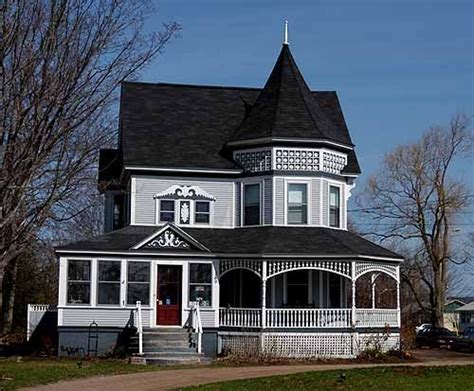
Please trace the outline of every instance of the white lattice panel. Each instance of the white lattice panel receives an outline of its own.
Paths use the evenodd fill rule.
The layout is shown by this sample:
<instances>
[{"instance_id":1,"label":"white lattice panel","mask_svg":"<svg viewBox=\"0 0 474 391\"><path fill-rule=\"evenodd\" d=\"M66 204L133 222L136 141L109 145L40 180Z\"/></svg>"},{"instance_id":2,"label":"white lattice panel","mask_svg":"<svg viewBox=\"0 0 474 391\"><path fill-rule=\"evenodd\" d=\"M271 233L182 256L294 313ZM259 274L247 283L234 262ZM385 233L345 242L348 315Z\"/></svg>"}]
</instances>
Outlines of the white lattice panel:
<instances>
[{"instance_id":1,"label":"white lattice panel","mask_svg":"<svg viewBox=\"0 0 474 391\"><path fill-rule=\"evenodd\" d=\"M347 155L341 154L331 152L323 151L322 156L322 171L323 171L335 174L340 174L343 169L347 164Z\"/></svg>"},{"instance_id":2,"label":"white lattice panel","mask_svg":"<svg viewBox=\"0 0 474 391\"><path fill-rule=\"evenodd\" d=\"M255 356L258 356L261 352L260 333L256 334L246 334L240 333L238 334L219 334L220 346L220 353L227 355Z\"/></svg>"},{"instance_id":3,"label":"white lattice panel","mask_svg":"<svg viewBox=\"0 0 474 391\"><path fill-rule=\"evenodd\" d=\"M246 269L251 270L261 277L262 265L261 260L224 260L220 262L220 275L221 275L231 270L236 269Z\"/></svg>"},{"instance_id":4,"label":"white lattice panel","mask_svg":"<svg viewBox=\"0 0 474 391\"><path fill-rule=\"evenodd\" d=\"M277 148L275 151L275 169L281 171L320 171L319 158L319 151L315 150L293 149L285 149Z\"/></svg>"},{"instance_id":5,"label":"white lattice panel","mask_svg":"<svg viewBox=\"0 0 474 391\"><path fill-rule=\"evenodd\" d=\"M398 350L400 347L400 335L396 334L370 333L360 333L358 340L358 350L360 354L366 350L380 349L382 352L386 352L390 350Z\"/></svg>"},{"instance_id":6,"label":"white lattice panel","mask_svg":"<svg viewBox=\"0 0 474 391\"><path fill-rule=\"evenodd\" d=\"M315 358L338 357L344 358L348 357L352 357L353 353L352 335L349 333L263 333L264 343L264 353L271 356L279 357L302 358Z\"/></svg>"},{"instance_id":7,"label":"white lattice panel","mask_svg":"<svg viewBox=\"0 0 474 391\"><path fill-rule=\"evenodd\" d=\"M321 270L331 272L337 273L349 278L351 277L351 263L346 261L336 261L338 260L330 261L306 260L294 260L290 261L268 261L267 264L268 271L267 274L268 278L280 273L288 271L308 268Z\"/></svg>"},{"instance_id":8,"label":"white lattice panel","mask_svg":"<svg viewBox=\"0 0 474 391\"><path fill-rule=\"evenodd\" d=\"M267 149L265 150L248 151L242 152L237 152L235 155L235 160L245 171L250 172L256 172L271 171L271 149Z\"/></svg>"},{"instance_id":9,"label":"white lattice panel","mask_svg":"<svg viewBox=\"0 0 474 391\"><path fill-rule=\"evenodd\" d=\"M396 266L379 262L375 262L365 261L361 262L357 261L355 267L355 277L356 279L365 274L371 272L379 272L384 273L388 275L398 281L398 266Z\"/></svg>"}]
</instances>

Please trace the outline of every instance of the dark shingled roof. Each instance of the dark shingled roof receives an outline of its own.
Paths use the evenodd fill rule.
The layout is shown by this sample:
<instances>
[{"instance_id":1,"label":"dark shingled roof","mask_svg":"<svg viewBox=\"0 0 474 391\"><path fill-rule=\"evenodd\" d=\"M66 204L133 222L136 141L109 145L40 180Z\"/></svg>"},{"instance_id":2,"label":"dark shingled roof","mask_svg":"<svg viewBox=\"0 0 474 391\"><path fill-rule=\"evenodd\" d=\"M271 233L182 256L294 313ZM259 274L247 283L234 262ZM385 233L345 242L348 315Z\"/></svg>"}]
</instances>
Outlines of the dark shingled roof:
<instances>
[{"instance_id":1,"label":"dark shingled roof","mask_svg":"<svg viewBox=\"0 0 474 391\"><path fill-rule=\"evenodd\" d=\"M321 107L319 102L314 97L297 66L288 45L284 44L277 61L264 87L250 110L237 130L232 136L231 141L261 138L297 138L306 139L310 138L333 141L352 146L352 142L347 129L331 119Z\"/></svg>"},{"instance_id":2,"label":"dark shingled roof","mask_svg":"<svg viewBox=\"0 0 474 391\"><path fill-rule=\"evenodd\" d=\"M270 226L266 227L226 229L179 228L213 253L220 254L286 255L339 256L364 256L397 258L401 259L401 256L348 231L317 227L275 227ZM106 234L94 239L78 242L57 248L57 251L66 250L99 251L128 251L134 246L159 230L162 227L150 226L129 226L122 229ZM141 249L132 251L145 251ZM160 250L147 250L155 252Z\"/></svg>"}]
</instances>

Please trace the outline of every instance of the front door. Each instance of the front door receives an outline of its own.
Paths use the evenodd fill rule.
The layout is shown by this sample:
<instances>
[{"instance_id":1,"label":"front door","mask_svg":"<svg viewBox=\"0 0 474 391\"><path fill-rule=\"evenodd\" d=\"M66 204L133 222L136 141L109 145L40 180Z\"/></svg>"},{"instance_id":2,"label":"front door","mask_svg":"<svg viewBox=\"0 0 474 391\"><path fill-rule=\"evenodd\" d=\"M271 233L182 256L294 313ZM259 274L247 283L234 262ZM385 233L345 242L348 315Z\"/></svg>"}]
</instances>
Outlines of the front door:
<instances>
[{"instance_id":1,"label":"front door","mask_svg":"<svg viewBox=\"0 0 474 391\"><path fill-rule=\"evenodd\" d=\"M158 265L157 286L157 300L156 304L157 312L157 325L180 325L181 305L181 266L162 265Z\"/></svg>"}]
</instances>

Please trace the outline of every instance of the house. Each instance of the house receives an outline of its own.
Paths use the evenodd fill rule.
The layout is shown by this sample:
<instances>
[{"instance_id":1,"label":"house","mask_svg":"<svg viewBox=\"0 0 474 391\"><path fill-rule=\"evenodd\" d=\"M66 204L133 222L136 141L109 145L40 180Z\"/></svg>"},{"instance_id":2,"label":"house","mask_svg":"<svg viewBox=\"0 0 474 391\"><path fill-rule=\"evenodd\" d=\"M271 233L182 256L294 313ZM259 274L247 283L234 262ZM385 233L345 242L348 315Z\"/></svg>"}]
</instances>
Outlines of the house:
<instances>
[{"instance_id":1,"label":"house","mask_svg":"<svg viewBox=\"0 0 474 391\"><path fill-rule=\"evenodd\" d=\"M462 331L468 326L473 326L474 324L474 300L467 304L456 309L456 312L459 313L459 330Z\"/></svg>"},{"instance_id":2,"label":"house","mask_svg":"<svg viewBox=\"0 0 474 391\"><path fill-rule=\"evenodd\" d=\"M443 313L444 321L444 326L453 332L457 333L461 330L460 323L460 313L458 309L473 301L474 301L474 298L470 297L451 297L447 299L444 308L444 315Z\"/></svg>"},{"instance_id":3,"label":"house","mask_svg":"<svg viewBox=\"0 0 474 391\"><path fill-rule=\"evenodd\" d=\"M400 310L399 289L401 256L347 231L347 205L360 170L355 151L336 93L332 91L312 91L306 83L293 57L288 44L284 44L264 88L253 88L123 82L121 93L118 149L101 150L98 183L105 196L105 234L97 238L66 245L57 249L60 266L58 310L59 354L81 351L101 354L111 350L126 332L138 332L132 338L139 354L146 359L193 352L213 357L220 353L253 353L292 357L354 357L370 341L379 338L385 350L399 346ZM367 274L390 276L397 288L394 308L356 308L356 281Z\"/></svg>"}]
</instances>

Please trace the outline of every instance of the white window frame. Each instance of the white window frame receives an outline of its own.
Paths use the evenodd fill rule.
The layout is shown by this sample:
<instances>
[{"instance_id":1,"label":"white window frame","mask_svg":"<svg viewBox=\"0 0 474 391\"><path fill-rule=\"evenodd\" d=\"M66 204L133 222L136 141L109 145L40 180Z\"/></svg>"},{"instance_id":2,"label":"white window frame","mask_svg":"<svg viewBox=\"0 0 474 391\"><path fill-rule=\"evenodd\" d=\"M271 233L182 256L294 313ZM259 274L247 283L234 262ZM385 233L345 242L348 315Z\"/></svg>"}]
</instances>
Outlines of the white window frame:
<instances>
[{"instance_id":1,"label":"white window frame","mask_svg":"<svg viewBox=\"0 0 474 391\"><path fill-rule=\"evenodd\" d=\"M90 307L94 306L95 302L94 291L95 291L93 282L95 273L94 272L94 268L96 263L93 259L89 258L74 257L72 258L66 258L65 283L65 289L64 302L65 306L71 306L76 307L80 306L85 307ZM68 299L69 287L69 266L71 261L82 261L80 262L89 261L89 269L90 273L89 278L89 303L69 303ZM81 280L71 280L74 281L83 281Z\"/></svg>"},{"instance_id":2,"label":"white window frame","mask_svg":"<svg viewBox=\"0 0 474 391\"><path fill-rule=\"evenodd\" d=\"M149 265L149 278L148 282L149 288L148 300L149 304L143 304L142 302L142 307L147 308L152 307L152 297L153 299L152 290L152 275L153 269L152 271L153 262L144 260L134 259L132 260L127 260L125 268L125 273L126 277L124 281L125 286L124 289L124 297L123 302L126 307L135 307L137 303L128 303L128 292L129 276L128 271L129 273L129 263L145 263ZM135 281L131 283L146 283L144 282L135 282Z\"/></svg>"},{"instance_id":3,"label":"white window frame","mask_svg":"<svg viewBox=\"0 0 474 391\"><path fill-rule=\"evenodd\" d=\"M95 302L97 306L102 307L122 307L124 298L123 295L123 282L124 284L123 277L123 264L122 259L118 259L98 258L95 263L95 284L94 282L95 288ZM118 262L120 265L120 278L118 282L119 284L119 302L116 304L103 304L99 303L99 262Z\"/></svg>"},{"instance_id":4,"label":"white window frame","mask_svg":"<svg viewBox=\"0 0 474 391\"><path fill-rule=\"evenodd\" d=\"M213 216L212 210L213 202L209 200L192 200L191 204L191 208L190 212L192 212L192 217L190 218L192 222L192 225L203 226L208 227L212 225L212 214ZM209 205L209 213L208 211L209 217L209 222L207 223L200 222L196 222L196 213L198 213L205 214L202 212L196 212L197 209L195 204L199 202L206 203Z\"/></svg>"},{"instance_id":5,"label":"white window frame","mask_svg":"<svg viewBox=\"0 0 474 391\"><path fill-rule=\"evenodd\" d=\"M285 178L284 181L284 223L286 226L303 227L311 225L312 217L312 210L311 195L312 193L311 180L305 179L289 179ZM305 184L307 187L307 222L302 224L288 224L288 189L290 184Z\"/></svg>"},{"instance_id":6,"label":"white window frame","mask_svg":"<svg viewBox=\"0 0 474 391\"><path fill-rule=\"evenodd\" d=\"M249 181L241 182L241 227L252 227L261 226L263 221L264 202L262 189L264 188L263 186L262 179L257 181ZM245 225L245 186L249 185L259 185L259 223L251 225Z\"/></svg>"},{"instance_id":7,"label":"white window frame","mask_svg":"<svg viewBox=\"0 0 474 391\"><path fill-rule=\"evenodd\" d=\"M342 208L343 197L343 193L344 185L340 183L336 182L328 181L327 194L327 206L326 210L327 216L327 227L335 229L344 229L342 222L343 206ZM337 227L335 226L331 226L330 221L330 210L331 206L330 205L331 187L335 187L339 189L339 223ZM345 207L344 210L345 212Z\"/></svg>"},{"instance_id":8,"label":"white window frame","mask_svg":"<svg viewBox=\"0 0 474 391\"><path fill-rule=\"evenodd\" d=\"M180 211L177 211L177 205L179 200L168 198L157 198L156 201L156 223L157 225L164 224L168 223L168 221L161 221L161 202L164 201L173 201L174 203L174 219L171 223L176 223L177 219L177 215ZM172 212L170 211L164 211L167 212Z\"/></svg>"}]
</instances>

